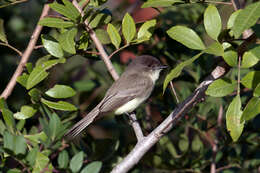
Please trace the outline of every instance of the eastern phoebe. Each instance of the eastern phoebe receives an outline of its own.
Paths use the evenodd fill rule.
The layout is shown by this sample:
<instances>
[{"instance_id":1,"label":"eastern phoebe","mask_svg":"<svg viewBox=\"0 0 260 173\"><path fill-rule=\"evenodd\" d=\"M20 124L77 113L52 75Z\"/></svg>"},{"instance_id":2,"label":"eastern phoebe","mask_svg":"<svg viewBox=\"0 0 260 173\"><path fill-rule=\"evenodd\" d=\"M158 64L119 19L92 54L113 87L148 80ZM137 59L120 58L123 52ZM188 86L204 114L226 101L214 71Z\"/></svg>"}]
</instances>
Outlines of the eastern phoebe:
<instances>
[{"instance_id":1,"label":"eastern phoebe","mask_svg":"<svg viewBox=\"0 0 260 173\"><path fill-rule=\"evenodd\" d=\"M154 87L156 81L159 77L159 72L168 66L163 65L154 57L146 55L142 55L135 58L127 67L125 71L118 80L116 80L108 90L105 95L105 96L99 104L81 120L72 127L65 135L73 139L76 136L91 123L99 116L101 116L110 112L114 112L116 114L130 113L136 109L139 105L149 97Z\"/></svg>"}]
</instances>

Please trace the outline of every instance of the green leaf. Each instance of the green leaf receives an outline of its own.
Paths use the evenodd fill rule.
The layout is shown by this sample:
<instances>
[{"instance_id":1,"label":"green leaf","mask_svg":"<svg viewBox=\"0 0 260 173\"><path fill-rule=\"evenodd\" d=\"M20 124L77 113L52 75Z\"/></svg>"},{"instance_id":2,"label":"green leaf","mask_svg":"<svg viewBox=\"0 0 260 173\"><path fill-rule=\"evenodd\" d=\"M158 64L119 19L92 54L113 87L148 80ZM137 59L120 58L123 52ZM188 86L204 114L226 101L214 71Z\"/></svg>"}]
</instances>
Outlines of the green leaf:
<instances>
[{"instance_id":1,"label":"green leaf","mask_svg":"<svg viewBox=\"0 0 260 173\"><path fill-rule=\"evenodd\" d=\"M260 97L260 84L259 82L255 89L253 95L255 97Z\"/></svg>"},{"instance_id":2,"label":"green leaf","mask_svg":"<svg viewBox=\"0 0 260 173\"><path fill-rule=\"evenodd\" d=\"M260 71L252 71L248 73L242 78L241 82L245 87L250 89L255 88L258 84L259 82L260 84Z\"/></svg>"},{"instance_id":3,"label":"green leaf","mask_svg":"<svg viewBox=\"0 0 260 173\"><path fill-rule=\"evenodd\" d=\"M128 45L131 41L132 41L135 36L136 32L136 28L135 23L133 19L129 14L130 13L126 13L126 14L123 19L122 24L122 32L125 39Z\"/></svg>"},{"instance_id":4,"label":"green leaf","mask_svg":"<svg viewBox=\"0 0 260 173\"><path fill-rule=\"evenodd\" d=\"M29 118L33 116L37 111L37 110L30 106L25 105L21 107L21 111L14 114L14 118L21 120L24 120Z\"/></svg>"},{"instance_id":5,"label":"green leaf","mask_svg":"<svg viewBox=\"0 0 260 173\"><path fill-rule=\"evenodd\" d=\"M64 168L62 169L67 168L69 161L69 156L67 151L65 150L63 150L63 151L59 153L58 160L59 169L60 168Z\"/></svg>"},{"instance_id":6,"label":"green leaf","mask_svg":"<svg viewBox=\"0 0 260 173\"><path fill-rule=\"evenodd\" d=\"M108 24L107 29L108 34L113 45L118 49L120 45L121 41L121 39L120 35L117 30L112 24Z\"/></svg>"},{"instance_id":7,"label":"green leaf","mask_svg":"<svg viewBox=\"0 0 260 173\"><path fill-rule=\"evenodd\" d=\"M252 52L248 51L244 53L242 59L241 68L249 68L253 66L258 63L259 60Z\"/></svg>"},{"instance_id":8,"label":"green leaf","mask_svg":"<svg viewBox=\"0 0 260 173\"><path fill-rule=\"evenodd\" d=\"M75 40L74 40L77 34L77 28L73 28L63 33L59 36L59 42L60 46L64 49L63 50L71 54L75 54L76 53L75 44Z\"/></svg>"},{"instance_id":9,"label":"green leaf","mask_svg":"<svg viewBox=\"0 0 260 173\"><path fill-rule=\"evenodd\" d=\"M238 10L232 13L228 20L227 25L227 29L232 29L233 26L236 19L238 15L241 11L241 9Z\"/></svg>"},{"instance_id":10,"label":"green leaf","mask_svg":"<svg viewBox=\"0 0 260 173\"><path fill-rule=\"evenodd\" d=\"M208 47L207 48L205 51L205 53L212 54L216 56L223 56L224 52L223 46L218 42L215 42L213 43Z\"/></svg>"},{"instance_id":11,"label":"green leaf","mask_svg":"<svg viewBox=\"0 0 260 173\"><path fill-rule=\"evenodd\" d=\"M49 158L40 152L37 152L36 158L35 161L35 165L34 165L32 173L41 173L46 167L49 163ZM46 173L47 173L47 171L43 171ZM51 168L50 172L52 170Z\"/></svg>"},{"instance_id":12,"label":"green leaf","mask_svg":"<svg viewBox=\"0 0 260 173\"><path fill-rule=\"evenodd\" d=\"M147 22L143 23L138 32L137 37L138 39L143 38L145 38L149 39L152 35L153 30L156 24L156 20L154 18L153 20L145 21Z\"/></svg>"},{"instance_id":13,"label":"green leaf","mask_svg":"<svg viewBox=\"0 0 260 173\"><path fill-rule=\"evenodd\" d=\"M18 76L17 81L18 83L22 85L22 86L26 88L27 82L29 75L26 73L24 73L20 76Z\"/></svg>"},{"instance_id":14,"label":"green leaf","mask_svg":"<svg viewBox=\"0 0 260 173\"><path fill-rule=\"evenodd\" d=\"M177 78L181 73L184 67L185 67L191 64L192 63L202 55L204 53L200 53L196 55L190 59L183 62L178 65L173 69L172 69L170 73L168 74L167 75L164 81L163 88L163 92L164 94L165 90L169 83L171 81L175 78Z\"/></svg>"},{"instance_id":15,"label":"green leaf","mask_svg":"<svg viewBox=\"0 0 260 173\"><path fill-rule=\"evenodd\" d=\"M214 97L223 97L227 95L232 93L236 88L237 84L236 83L232 83L226 80L222 79L217 79L219 80L215 80L213 83L209 85L208 89L206 90L206 94L211 96Z\"/></svg>"},{"instance_id":16,"label":"green leaf","mask_svg":"<svg viewBox=\"0 0 260 173\"><path fill-rule=\"evenodd\" d=\"M51 4L48 5L54 10L68 18L74 21L78 21L77 20L80 16L80 15L79 11L75 8L71 2L67 0L63 0L64 5L58 4L60 3L55 2Z\"/></svg>"},{"instance_id":17,"label":"green leaf","mask_svg":"<svg viewBox=\"0 0 260 173\"><path fill-rule=\"evenodd\" d=\"M64 63L66 59L62 58L60 59L50 60L45 62L42 64L38 66L36 66L30 74L28 78L26 87L28 90L30 89L39 83L47 77L49 73L46 72L46 70L47 70L55 65L59 63Z\"/></svg>"},{"instance_id":18,"label":"green leaf","mask_svg":"<svg viewBox=\"0 0 260 173\"><path fill-rule=\"evenodd\" d=\"M48 17L44 17L46 18L41 19L38 24L44 26L52 27L57 28L66 28L73 27L75 24L74 23L69 21L65 21L59 18Z\"/></svg>"},{"instance_id":19,"label":"green leaf","mask_svg":"<svg viewBox=\"0 0 260 173\"><path fill-rule=\"evenodd\" d=\"M46 100L42 98L41 97L41 102L48 106L49 107L57 110L68 111L75 111L78 109L75 106L67 102L62 101L54 102Z\"/></svg>"},{"instance_id":20,"label":"green leaf","mask_svg":"<svg viewBox=\"0 0 260 173\"><path fill-rule=\"evenodd\" d=\"M24 154L26 153L26 150L27 146L26 141L24 137L20 135L19 136L13 135L10 133L6 131L4 133L4 148L9 150L13 152L15 155Z\"/></svg>"},{"instance_id":21,"label":"green leaf","mask_svg":"<svg viewBox=\"0 0 260 173\"><path fill-rule=\"evenodd\" d=\"M8 109L8 106L4 98L2 98L4 97L0 98L0 110L5 108Z\"/></svg>"},{"instance_id":22,"label":"green leaf","mask_svg":"<svg viewBox=\"0 0 260 173\"><path fill-rule=\"evenodd\" d=\"M228 65L232 67L236 67L237 66L237 62L238 56L236 51L230 50L229 51L225 51L223 57L223 58Z\"/></svg>"},{"instance_id":23,"label":"green leaf","mask_svg":"<svg viewBox=\"0 0 260 173\"><path fill-rule=\"evenodd\" d=\"M31 89L28 93L31 97L31 101L34 103L39 102L41 97L41 91L35 88Z\"/></svg>"},{"instance_id":24,"label":"green leaf","mask_svg":"<svg viewBox=\"0 0 260 173\"><path fill-rule=\"evenodd\" d=\"M107 32L103 29L96 29L95 32L98 38L102 44L107 44L111 43L111 41Z\"/></svg>"},{"instance_id":25,"label":"green leaf","mask_svg":"<svg viewBox=\"0 0 260 173\"><path fill-rule=\"evenodd\" d=\"M80 152L78 153L72 157L72 158L70 162L70 168L73 173L78 172L82 166L83 164L83 159L84 153L82 152Z\"/></svg>"},{"instance_id":26,"label":"green leaf","mask_svg":"<svg viewBox=\"0 0 260 173\"><path fill-rule=\"evenodd\" d=\"M43 69L45 68L39 67L35 67L32 72L29 76L27 82L26 89L28 90L30 89L39 83L47 77L49 73L48 73Z\"/></svg>"},{"instance_id":27,"label":"green leaf","mask_svg":"<svg viewBox=\"0 0 260 173\"><path fill-rule=\"evenodd\" d=\"M260 58L260 45L256 46L249 50L249 51L255 55L255 58L256 56L259 60Z\"/></svg>"},{"instance_id":28,"label":"green leaf","mask_svg":"<svg viewBox=\"0 0 260 173\"><path fill-rule=\"evenodd\" d=\"M99 173L99 171L100 171L102 166L102 162L98 161L95 161L91 163L86 166L80 173Z\"/></svg>"},{"instance_id":29,"label":"green leaf","mask_svg":"<svg viewBox=\"0 0 260 173\"><path fill-rule=\"evenodd\" d=\"M218 40L218 37L221 31L222 25L221 19L217 9L214 5L209 5L205 11L204 16L204 24L206 31L209 36L215 40Z\"/></svg>"},{"instance_id":30,"label":"green leaf","mask_svg":"<svg viewBox=\"0 0 260 173\"><path fill-rule=\"evenodd\" d=\"M197 135L193 138L192 143L192 148L191 146L192 150L192 151L197 152L198 152L203 148L203 144L199 136Z\"/></svg>"},{"instance_id":31,"label":"green leaf","mask_svg":"<svg viewBox=\"0 0 260 173\"><path fill-rule=\"evenodd\" d=\"M182 26L175 26L171 28L166 33L173 39L179 42L187 47L191 49L199 50L203 50L205 49L205 45L204 44L200 38L192 29Z\"/></svg>"},{"instance_id":32,"label":"green leaf","mask_svg":"<svg viewBox=\"0 0 260 173\"><path fill-rule=\"evenodd\" d=\"M5 108L1 109L3 117L3 118L8 129L12 131L10 132L14 132L15 122L14 117L13 119L13 114L9 109Z\"/></svg>"},{"instance_id":33,"label":"green leaf","mask_svg":"<svg viewBox=\"0 0 260 173\"><path fill-rule=\"evenodd\" d=\"M2 19L0 19L0 41L7 43L8 42L6 36L4 26L4 20Z\"/></svg>"},{"instance_id":34,"label":"green leaf","mask_svg":"<svg viewBox=\"0 0 260 173\"><path fill-rule=\"evenodd\" d=\"M56 98L68 98L73 96L77 93L70 87L65 85L55 85L54 87L45 92L45 94L51 97Z\"/></svg>"},{"instance_id":35,"label":"green leaf","mask_svg":"<svg viewBox=\"0 0 260 173\"><path fill-rule=\"evenodd\" d=\"M99 12L99 13L95 15L94 19L91 20L89 24L92 29L96 28L97 27L103 23L109 23L111 20L111 15L108 15L104 13Z\"/></svg>"},{"instance_id":36,"label":"green leaf","mask_svg":"<svg viewBox=\"0 0 260 173\"><path fill-rule=\"evenodd\" d=\"M41 38L42 38L42 42L44 47L52 56L60 58L64 57L64 53L61 46L58 42L57 40L52 37L48 35L42 35Z\"/></svg>"},{"instance_id":37,"label":"green leaf","mask_svg":"<svg viewBox=\"0 0 260 173\"><path fill-rule=\"evenodd\" d=\"M43 63L48 61L48 60L53 56L49 54L47 55L46 55L42 57L41 57L36 61L35 66L39 66L43 64Z\"/></svg>"},{"instance_id":38,"label":"green leaf","mask_svg":"<svg viewBox=\"0 0 260 173\"><path fill-rule=\"evenodd\" d=\"M148 0L146 3L145 1L141 7L142 8L157 7L169 7L176 3L184 3L184 1L180 0Z\"/></svg>"},{"instance_id":39,"label":"green leaf","mask_svg":"<svg viewBox=\"0 0 260 173\"><path fill-rule=\"evenodd\" d=\"M74 86L76 90L80 92L85 91L90 91L96 86L95 82L94 82L91 80L82 80L84 81L79 81L74 83Z\"/></svg>"},{"instance_id":40,"label":"green leaf","mask_svg":"<svg viewBox=\"0 0 260 173\"><path fill-rule=\"evenodd\" d=\"M24 135L24 137L30 141L30 142L35 144L39 144L43 141L44 143L48 138L48 137L43 131L41 132L36 134L30 135Z\"/></svg>"},{"instance_id":41,"label":"green leaf","mask_svg":"<svg viewBox=\"0 0 260 173\"><path fill-rule=\"evenodd\" d=\"M241 120L242 121L246 120L247 121L252 119L257 115L260 113L260 98L258 97L252 97L248 103L247 104L243 112Z\"/></svg>"},{"instance_id":42,"label":"green leaf","mask_svg":"<svg viewBox=\"0 0 260 173\"><path fill-rule=\"evenodd\" d=\"M229 132L234 142L238 140L238 139L242 133L244 125L244 121L240 122L242 114L241 107L241 102L240 97L238 94L232 101L229 106L226 113L226 123L227 129Z\"/></svg>"},{"instance_id":43,"label":"green leaf","mask_svg":"<svg viewBox=\"0 0 260 173\"><path fill-rule=\"evenodd\" d=\"M16 168L12 169L10 169L6 172L9 173L22 173L21 170L20 170Z\"/></svg>"},{"instance_id":44,"label":"green leaf","mask_svg":"<svg viewBox=\"0 0 260 173\"><path fill-rule=\"evenodd\" d=\"M29 165L33 167L35 163L36 158L38 151L38 149L36 148L32 148L28 153L26 157L26 159L29 163Z\"/></svg>"},{"instance_id":45,"label":"green leaf","mask_svg":"<svg viewBox=\"0 0 260 173\"><path fill-rule=\"evenodd\" d=\"M251 27L256 24L256 23L260 16L260 2L256 2L256 3L251 4L247 6L246 7L246 8L241 11L236 18L232 29L236 38L238 38L244 30L245 30Z\"/></svg>"}]
</instances>

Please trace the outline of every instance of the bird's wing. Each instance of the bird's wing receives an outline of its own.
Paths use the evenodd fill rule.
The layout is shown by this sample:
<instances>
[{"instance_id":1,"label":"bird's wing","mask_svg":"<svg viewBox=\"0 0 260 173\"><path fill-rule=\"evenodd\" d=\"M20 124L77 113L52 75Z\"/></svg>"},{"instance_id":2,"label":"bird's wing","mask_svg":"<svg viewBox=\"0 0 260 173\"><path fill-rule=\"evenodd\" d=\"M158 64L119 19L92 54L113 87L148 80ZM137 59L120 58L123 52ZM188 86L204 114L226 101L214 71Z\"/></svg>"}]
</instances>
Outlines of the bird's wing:
<instances>
[{"instance_id":1,"label":"bird's wing","mask_svg":"<svg viewBox=\"0 0 260 173\"><path fill-rule=\"evenodd\" d=\"M131 74L133 75L128 75L127 78L123 76L116 81L111 87L107 93L109 93L110 94L106 95L102 102L102 103L99 108L100 112L104 112L104 113L113 111L128 102L135 98L139 98L150 94L153 88L153 84L151 80L149 78L145 78L142 80L137 80L140 76L137 74ZM125 81L130 81L128 82L121 82L122 80ZM118 88L122 89L118 91Z\"/></svg>"}]
</instances>

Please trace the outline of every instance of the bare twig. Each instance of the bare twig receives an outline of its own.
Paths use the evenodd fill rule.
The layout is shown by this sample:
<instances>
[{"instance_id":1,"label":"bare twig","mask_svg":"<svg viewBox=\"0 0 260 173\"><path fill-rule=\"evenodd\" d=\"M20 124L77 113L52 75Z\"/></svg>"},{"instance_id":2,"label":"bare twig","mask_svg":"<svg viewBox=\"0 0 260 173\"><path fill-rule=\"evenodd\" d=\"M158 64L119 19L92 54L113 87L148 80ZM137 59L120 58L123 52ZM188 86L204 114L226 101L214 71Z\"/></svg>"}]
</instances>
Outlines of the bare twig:
<instances>
[{"instance_id":1,"label":"bare twig","mask_svg":"<svg viewBox=\"0 0 260 173\"><path fill-rule=\"evenodd\" d=\"M235 11L236 11L241 8L241 6L239 0L231 0L231 2Z\"/></svg>"},{"instance_id":2,"label":"bare twig","mask_svg":"<svg viewBox=\"0 0 260 173\"><path fill-rule=\"evenodd\" d=\"M232 5L232 3L228 2L214 1L207 1L207 0L203 2L208 3L212 3L217 4L228 5Z\"/></svg>"},{"instance_id":3,"label":"bare twig","mask_svg":"<svg viewBox=\"0 0 260 173\"><path fill-rule=\"evenodd\" d=\"M115 51L111 54L110 54L108 58L110 59L111 57L123 49L129 46L131 44L127 44L123 46Z\"/></svg>"},{"instance_id":4,"label":"bare twig","mask_svg":"<svg viewBox=\"0 0 260 173\"><path fill-rule=\"evenodd\" d=\"M171 80L170 83L171 89L176 99L177 103L179 103L179 101L178 96L172 82Z\"/></svg>"},{"instance_id":5,"label":"bare twig","mask_svg":"<svg viewBox=\"0 0 260 173\"><path fill-rule=\"evenodd\" d=\"M9 3L4 4L0 6L0 8L3 8L8 6L17 4L22 3L27 1L29 0L19 0L21 1L16 1Z\"/></svg>"},{"instance_id":6,"label":"bare twig","mask_svg":"<svg viewBox=\"0 0 260 173\"><path fill-rule=\"evenodd\" d=\"M1 45L8 47L14 51L18 54L20 55L18 56L22 56L22 52L20 51L16 48L7 43L4 43L0 42L0 46Z\"/></svg>"},{"instance_id":7,"label":"bare twig","mask_svg":"<svg viewBox=\"0 0 260 173\"><path fill-rule=\"evenodd\" d=\"M8 84L3 92L0 97L7 99L10 94L12 93L13 89L16 84L16 81L18 77L22 73L23 69L29 58L31 54L34 49L34 48L39 36L43 26L37 25L31 37L31 39L27 47L22 56L18 66L16 69L16 70ZM49 10L49 6L45 4L41 14L40 19L41 19L48 14Z\"/></svg>"},{"instance_id":8,"label":"bare twig","mask_svg":"<svg viewBox=\"0 0 260 173\"><path fill-rule=\"evenodd\" d=\"M137 141L141 141L144 137L144 136L141 129L140 125L137 120L136 115L134 113L130 113L132 114L129 114L130 119L132 122L131 121L131 126L132 126L135 132L137 139Z\"/></svg>"}]
</instances>

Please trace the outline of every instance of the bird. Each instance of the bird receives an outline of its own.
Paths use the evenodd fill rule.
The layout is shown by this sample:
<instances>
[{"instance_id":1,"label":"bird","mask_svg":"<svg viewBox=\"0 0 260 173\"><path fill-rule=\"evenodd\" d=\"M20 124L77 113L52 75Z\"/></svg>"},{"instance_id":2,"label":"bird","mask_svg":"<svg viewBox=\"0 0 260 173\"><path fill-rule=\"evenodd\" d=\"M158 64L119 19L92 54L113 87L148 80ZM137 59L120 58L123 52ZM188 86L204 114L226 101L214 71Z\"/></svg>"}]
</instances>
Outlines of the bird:
<instances>
[{"instance_id":1,"label":"bird","mask_svg":"<svg viewBox=\"0 0 260 173\"><path fill-rule=\"evenodd\" d=\"M148 55L141 55L143 56L138 56L132 60L126 68L126 69L122 74L111 86L107 91L104 97L94 109L93 109L70 129L68 131L65 136L72 139L79 135L82 131L96 119L106 114L113 112L117 115L126 113L127 114L132 112L142 103L149 97L154 87L157 80L162 69L167 68L167 65L162 65L158 59L152 56Z\"/></svg>"}]
</instances>

